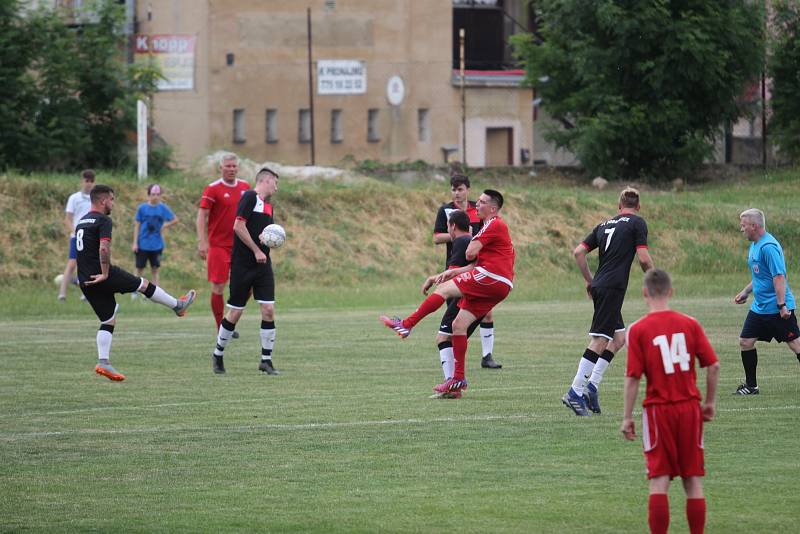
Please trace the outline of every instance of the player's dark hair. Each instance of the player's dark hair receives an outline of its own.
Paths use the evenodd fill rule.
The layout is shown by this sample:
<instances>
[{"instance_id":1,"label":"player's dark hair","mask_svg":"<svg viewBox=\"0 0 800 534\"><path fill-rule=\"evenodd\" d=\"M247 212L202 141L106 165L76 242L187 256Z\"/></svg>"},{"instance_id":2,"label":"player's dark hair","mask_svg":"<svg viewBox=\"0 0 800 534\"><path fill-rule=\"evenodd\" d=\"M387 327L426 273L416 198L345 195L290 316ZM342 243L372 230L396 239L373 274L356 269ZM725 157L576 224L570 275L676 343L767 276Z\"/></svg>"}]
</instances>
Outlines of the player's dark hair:
<instances>
[{"instance_id":1,"label":"player's dark hair","mask_svg":"<svg viewBox=\"0 0 800 534\"><path fill-rule=\"evenodd\" d=\"M648 293L651 297L664 297L668 295L670 290L672 287L671 277L665 270L652 268L644 276L644 284L647 289Z\"/></svg>"},{"instance_id":2,"label":"player's dark hair","mask_svg":"<svg viewBox=\"0 0 800 534\"><path fill-rule=\"evenodd\" d=\"M161 189L159 185L155 183L151 184L150 184L147 189L147 194L150 195L154 187L158 187L160 192Z\"/></svg>"},{"instance_id":3,"label":"player's dark hair","mask_svg":"<svg viewBox=\"0 0 800 534\"><path fill-rule=\"evenodd\" d=\"M90 199L92 203L96 203L103 197L114 193L114 190L109 186L101 184L97 184L91 189L90 194Z\"/></svg>"},{"instance_id":4,"label":"player's dark hair","mask_svg":"<svg viewBox=\"0 0 800 534\"><path fill-rule=\"evenodd\" d=\"M469 217L465 211L459 210L455 210L450 213L448 220L448 222L454 225L458 229L462 231L470 231L470 224Z\"/></svg>"},{"instance_id":5,"label":"player's dark hair","mask_svg":"<svg viewBox=\"0 0 800 534\"><path fill-rule=\"evenodd\" d=\"M86 180L89 181L94 182L95 180L95 172L91 169L86 169L81 172L81 178Z\"/></svg>"},{"instance_id":6,"label":"player's dark hair","mask_svg":"<svg viewBox=\"0 0 800 534\"><path fill-rule=\"evenodd\" d=\"M468 188L470 188L470 179L466 175L460 174L456 174L451 177L450 182L451 188L456 188L460 186L460 185L464 185Z\"/></svg>"},{"instance_id":7,"label":"player's dark hair","mask_svg":"<svg viewBox=\"0 0 800 534\"><path fill-rule=\"evenodd\" d=\"M622 207L629 208L635 208L639 206L640 202L639 192L634 188L630 187L626 187L620 194L619 202Z\"/></svg>"},{"instance_id":8,"label":"player's dark hair","mask_svg":"<svg viewBox=\"0 0 800 534\"><path fill-rule=\"evenodd\" d=\"M490 189L486 189L483 193L490 197L500 210L503 206L504 201L503 196L500 192Z\"/></svg>"},{"instance_id":9,"label":"player's dark hair","mask_svg":"<svg viewBox=\"0 0 800 534\"><path fill-rule=\"evenodd\" d=\"M277 179L279 179L279 175L274 171L267 167L263 167L261 168L260 168L256 175L256 181L260 181L260 176L263 174L269 174Z\"/></svg>"}]
</instances>

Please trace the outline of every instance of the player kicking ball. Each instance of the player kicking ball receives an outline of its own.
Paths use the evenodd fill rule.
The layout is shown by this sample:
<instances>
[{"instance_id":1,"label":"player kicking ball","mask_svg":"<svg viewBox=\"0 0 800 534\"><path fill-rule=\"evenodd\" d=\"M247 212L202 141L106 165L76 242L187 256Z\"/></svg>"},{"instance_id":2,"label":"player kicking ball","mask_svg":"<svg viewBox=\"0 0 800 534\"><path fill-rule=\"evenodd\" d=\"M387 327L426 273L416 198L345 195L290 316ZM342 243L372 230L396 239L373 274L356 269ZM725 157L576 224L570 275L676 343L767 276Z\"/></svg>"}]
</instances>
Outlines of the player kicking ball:
<instances>
[{"instance_id":1,"label":"player kicking ball","mask_svg":"<svg viewBox=\"0 0 800 534\"><path fill-rule=\"evenodd\" d=\"M225 374L224 351L235 331L235 327L242 315L251 293L255 301L260 304L262 318L260 332L262 348L259 370L269 375L278 375L279 371L274 368L272 358L276 332L274 318L275 284L270 255L270 248L260 240L259 236L267 226L273 224L273 208L269 201L278 188L278 174L265 167L259 170L256 176L254 189L243 192L238 205L234 225L234 240L231 263L228 310L220 325L215 348L212 354L212 371L216 374Z\"/></svg>"},{"instance_id":2,"label":"player kicking ball","mask_svg":"<svg viewBox=\"0 0 800 534\"><path fill-rule=\"evenodd\" d=\"M183 296L177 299L146 279L139 277L111 264L112 221L109 216L113 208L114 200L114 190L109 186L98 184L93 187L90 193L91 207L89 212L80 219L75 229L76 241L78 276L80 288L95 312L101 324L96 337L99 360L95 368L95 372L114 381L122 381L126 377L113 368L110 362L110 352L118 307L115 298L115 293L132 293L138 291L151 300L172 309L179 317L184 316L195 298L196 290L191 290Z\"/></svg>"},{"instance_id":3,"label":"player kicking ball","mask_svg":"<svg viewBox=\"0 0 800 534\"><path fill-rule=\"evenodd\" d=\"M671 279L665 271L652 269L645 274L643 293L650 312L630 327L628 333L628 357L624 391L624 418L620 430L628 441L636 438L632 413L641 377L646 376L646 392L643 404L642 427L644 451L649 482L648 521L651 533L666 534L669 526L668 490L672 478L680 476L686 493L686 514L691 534L701 534L704 529L706 510L702 481L704 475L703 422L713 420L715 413L715 396L719 373L719 362L699 323L693 318L669 309L669 300L672 295ZM695 357L701 367L707 368L705 402L696 387Z\"/></svg>"},{"instance_id":4,"label":"player kicking ball","mask_svg":"<svg viewBox=\"0 0 800 534\"><path fill-rule=\"evenodd\" d=\"M468 385L465 375L465 365L468 329L475 321L484 316L508 295L513 286L515 253L506 222L498 215L503 203L503 196L498 191L487 189L479 197L476 204L479 217L484 221L483 227L471 240L466 251L466 260L473 262L463 267L446 270L439 274L428 278L421 289L426 296L430 288L436 285L435 291L425 299L418 309L406 318L380 316L382 323L403 338L407 337L414 326L426 316L440 308L449 298L459 298L459 310L452 324L451 340L455 363L452 377L434 387L434 393L457 393L467 389Z\"/></svg>"}]
</instances>

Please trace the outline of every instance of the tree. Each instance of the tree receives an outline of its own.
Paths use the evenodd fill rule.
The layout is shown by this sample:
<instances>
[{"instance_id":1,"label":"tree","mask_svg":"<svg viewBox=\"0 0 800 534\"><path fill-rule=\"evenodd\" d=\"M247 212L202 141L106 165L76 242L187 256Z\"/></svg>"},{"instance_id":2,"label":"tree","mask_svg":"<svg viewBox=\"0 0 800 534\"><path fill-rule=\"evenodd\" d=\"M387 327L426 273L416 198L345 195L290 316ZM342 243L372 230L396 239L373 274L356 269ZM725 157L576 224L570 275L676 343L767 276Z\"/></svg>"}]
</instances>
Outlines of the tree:
<instances>
[{"instance_id":1,"label":"tree","mask_svg":"<svg viewBox=\"0 0 800 534\"><path fill-rule=\"evenodd\" d=\"M67 25L63 13L45 8L20 17L18 0L0 0L0 90L4 97L0 102L0 118L9 129L0 133L0 166L11 166L23 169L75 169L89 166L96 167L117 168L131 163L129 135L136 128L136 99L148 99L155 91L158 72L153 67L125 63L126 37L122 31L123 11L119 4L110 0L101 0L95 3L93 20L74 27Z\"/></svg>"},{"instance_id":2,"label":"tree","mask_svg":"<svg viewBox=\"0 0 800 534\"><path fill-rule=\"evenodd\" d=\"M800 70L800 7L796 1L786 0L779 0L773 3L774 17L772 22L773 34L771 41L771 52L769 60L769 74L772 80L771 91L772 97L771 102L772 114L769 126L773 138L782 153L796 162L800 157L800 78L798 74Z\"/></svg>"},{"instance_id":3,"label":"tree","mask_svg":"<svg viewBox=\"0 0 800 534\"><path fill-rule=\"evenodd\" d=\"M537 43L530 34L512 38L516 54L526 67L526 82L536 88L543 101L543 108L564 127L549 131L546 136L558 145L574 152L589 173L628 178L651 174L664 177L691 169L710 155L722 125L739 117L737 98L745 84L760 72L763 58L762 9L747 0L683 0L640 2L633 0L543 0L538 3L542 41Z\"/></svg>"}]
</instances>

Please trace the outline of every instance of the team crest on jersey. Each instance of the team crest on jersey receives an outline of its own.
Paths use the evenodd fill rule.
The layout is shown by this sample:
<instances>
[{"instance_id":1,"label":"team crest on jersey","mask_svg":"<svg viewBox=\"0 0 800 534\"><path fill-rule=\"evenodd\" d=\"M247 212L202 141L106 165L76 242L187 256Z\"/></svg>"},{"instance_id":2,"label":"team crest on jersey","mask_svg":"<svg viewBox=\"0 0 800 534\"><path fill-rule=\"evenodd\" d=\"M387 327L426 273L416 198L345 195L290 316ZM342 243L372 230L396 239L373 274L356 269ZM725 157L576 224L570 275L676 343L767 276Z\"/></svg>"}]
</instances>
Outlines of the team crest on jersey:
<instances>
[{"instance_id":1,"label":"team crest on jersey","mask_svg":"<svg viewBox=\"0 0 800 534\"><path fill-rule=\"evenodd\" d=\"M759 274L759 268L758 264L754 264L753 266L753 270L755 274Z\"/></svg>"},{"instance_id":2,"label":"team crest on jersey","mask_svg":"<svg viewBox=\"0 0 800 534\"><path fill-rule=\"evenodd\" d=\"M460 281L464 282L469 280L473 277L472 276L471 272L466 272L457 276L456 278Z\"/></svg>"}]
</instances>

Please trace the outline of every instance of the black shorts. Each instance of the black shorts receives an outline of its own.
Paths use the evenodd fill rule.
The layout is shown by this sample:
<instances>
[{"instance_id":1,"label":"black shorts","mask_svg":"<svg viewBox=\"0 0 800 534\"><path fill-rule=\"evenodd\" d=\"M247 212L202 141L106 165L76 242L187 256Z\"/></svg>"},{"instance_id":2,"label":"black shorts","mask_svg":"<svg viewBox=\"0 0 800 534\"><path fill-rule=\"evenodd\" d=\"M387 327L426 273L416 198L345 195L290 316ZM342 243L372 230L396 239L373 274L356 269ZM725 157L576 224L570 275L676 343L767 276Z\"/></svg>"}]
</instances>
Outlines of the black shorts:
<instances>
[{"instance_id":1,"label":"black shorts","mask_svg":"<svg viewBox=\"0 0 800 534\"><path fill-rule=\"evenodd\" d=\"M603 337L612 340L616 332L626 330L622 317L621 311L625 295L625 290L600 287L592 288L592 298L594 305L594 312L589 335Z\"/></svg>"},{"instance_id":2,"label":"black shorts","mask_svg":"<svg viewBox=\"0 0 800 534\"><path fill-rule=\"evenodd\" d=\"M770 342L774 339L779 342L784 342L791 341L800 336L800 332L794 310L791 311L791 315L786 319L781 318L779 314L759 314L750 310L745 320L742 330L740 334L740 338L747 339L751 339L755 338L761 341L765 341Z\"/></svg>"},{"instance_id":3,"label":"black shorts","mask_svg":"<svg viewBox=\"0 0 800 534\"><path fill-rule=\"evenodd\" d=\"M93 309L101 323L106 323L112 320L115 316L117 308L115 297L115 293L131 293L138 290L142 282L142 278L134 275L116 266L110 266L108 279L95 285L85 286L82 281L79 285L87 300Z\"/></svg>"},{"instance_id":4,"label":"black shorts","mask_svg":"<svg viewBox=\"0 0 800 534\"><path fill-rule=\"evenodd\" d=\"M452 336L452 324L460 309L458 305L460 298L454 298L447 301L447 308L441 320L439 330L439 334L447 336ZM484 317L480 317L474 322L470 326L467 333L468 337L473 333Z\"/></svg>"},{"instance_id":5,"label":"black shorts","mask_svg":"<svg viewBox=\"0 0 800 534\"><path fill-rule=\"evenodd\" d=\"M149 261L152 268L160 268L160 261L163 250L151 251L139 250L135 253L135 265L137 269L144 269L148 261Z\"/></svg>"},{"instance_id":6,"label":"black shorts","mask_svg":"<svg viewBox=\"0 0 800 534\"><path fill-rule=\"evenodd\" d=\"M231 264L228 306L237 309L244 309L252 291L253 299L260 304L274 304L275 286L271 261L268 257L266 265L259 265L255 267L242 267L235 264Z\"/></svg>"}]
</instances>

